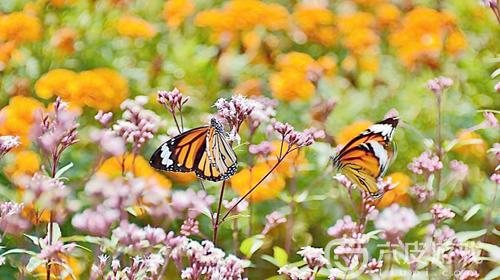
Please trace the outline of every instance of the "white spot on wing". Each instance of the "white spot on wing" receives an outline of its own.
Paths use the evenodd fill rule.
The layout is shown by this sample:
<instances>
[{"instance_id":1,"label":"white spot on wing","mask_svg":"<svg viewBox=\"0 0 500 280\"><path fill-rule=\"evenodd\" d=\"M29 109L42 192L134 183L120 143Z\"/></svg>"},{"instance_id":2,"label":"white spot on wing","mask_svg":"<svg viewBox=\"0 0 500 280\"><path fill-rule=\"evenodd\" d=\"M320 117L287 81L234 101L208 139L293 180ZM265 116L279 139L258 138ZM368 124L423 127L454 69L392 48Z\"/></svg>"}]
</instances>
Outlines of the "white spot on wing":
<instances>
[{"instance_id":1,"label":"white spot on wing","mask_svg":"<svg viewBox=\"0 0 500 280\"><path fill-rule=\"evenodd\" d=\"M165 143L161 148L161 156L162 160L161 162L164 166L168 167L172 165L173 165L173 161L170 159L171 153L171 152L168 146L168 143Z\"/></svg>"},{"instance_id":2,"label":"white spot on wing","mask_svg":"<svg viewBox=\"0 0 500 280\"><path fill-rule=\"evenodd\" d=\"M371 133L377 133L388 139L388 141L391 141L394 130L393 126L389 124L376 124L371 126L370 126L366 132L365 131L364 135Z\"/></svg>"},{"instance_id":3,"label":"white spot on wing","mask_svg":"<svg viewBox=\"0 0 500 280\"><path fill-rule=\"evenodd\" d=\"M370 144L376 157L378 158L379 162L379 166L380 170L384 171L387 167L388 161L388 155L387 151L379 142L375 141L369 141L368 144Z\"/></svg>"}]
</instances>

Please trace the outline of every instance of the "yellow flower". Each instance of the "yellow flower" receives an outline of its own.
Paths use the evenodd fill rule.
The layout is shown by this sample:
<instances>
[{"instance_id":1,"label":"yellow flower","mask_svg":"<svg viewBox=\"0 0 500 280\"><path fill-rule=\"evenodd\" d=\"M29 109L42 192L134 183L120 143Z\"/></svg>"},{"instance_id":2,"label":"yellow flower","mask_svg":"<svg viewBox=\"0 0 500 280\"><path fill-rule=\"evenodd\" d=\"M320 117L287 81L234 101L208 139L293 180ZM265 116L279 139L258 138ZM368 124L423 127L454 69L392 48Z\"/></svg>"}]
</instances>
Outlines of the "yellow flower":
<instances>
[{"instance_id":1,"label":"yellow flower","mask_svg":"<svg viewBox=\"0 0 500 280\"><path fill-rule=\"evenodd\" d=\"M17 12L6 15L0 17L0 39L5 40L11 40L17 43L33 42L40 41L42 34L42 24L39 18L23 12Z\"/></svg>"},{"instance_id":2,"label":"yellow flower","mask_svg":"<svg viewBox=\"0 0 500 280\"><path fill-rule=\"evenodd\" d=\"M73 4L77 2L77 0L50 0L51 5L53 5L55 7L60 8L64 6Z\"/></svg>"},{"instance_id":3,"label":"yellow flower","mask_svg":"<svg viewBox=\"0 0 500 280\"><path fill-rule=\"evenodd\" d=\"M153 38L158 32L156 28L149 22L139 18L128 16L119 19L117 26L117 30L120 35L125 36L136 37L149 38Z\"/></svg>"},{"instance_id":4,"label":"yellow flower","mask_svg":"<svg viewBox=\"0 0 500 280\"><path fill-rule=\"evenodd\" d=\"M379 71L380 68L378 56L376 54L374 55L362 55L359 59L359 66L360 70L361 70L375 74Z\"/></svg>"},{"instance_id":5,"label":"yellow flower","mask_svg":"<svg viewBox=\"0 0 500 280\"><path fill-rule=\"evenodd\" d=\"M235 88L234 92L237 94L241 94L247 96L256 96L263 95L263 91L262 90L263 86L262 81L258 78L251 78L242 83Z\"/></svg>"},{"instance_id":6,"label":"yellow flower","mask_svg":"<svg viewBox=\"0 0 500 280\"><path fill-rule=\"evenodd\" d=\"M195 11L195 6L191 0L167 0L164 5L162 15L166 22L168 28L172 29L177 28L182 24L185 18L191 16Z\"/></svg>"},{"instance_id":7,"label":"yellow flower","mask_svg":"<svg viewBox=\"0 0 500 280\"><path fill-rule=\"evenodd\" d=\"M323 74L323 69L321 64L316 61L310 56L308 54L296 52L292 52L277 58L276 66L280 71L270 75L269 79L273 97L278 99L287 101L300 100L304 101L308 100L315 95L316 89L314 82L317 82Z\"/></svg>"},{"instance_id":8,"label":"yellow flower","mask_svg":"<svg viewBox=\"0 0 500 280\"><path fill-rule=\"evenodd\" d=\"M365 130L370 126L373 125L373 122L366 120L358 120L358 121L341 129L338 134L334 137L337 144L340 145L345 145L351 140Z\"/></svg>"},{"instance_id":9,"label":"yellow flower","mask_svg":"<svg viewBox=\"0 0 500 280\"><path fill-rule=\"evenodd\" d=\"M17 48L17 47L16 43L11 41L12 42L0 43L0 71L3 71L6 67L12 56L12 55Z\"/></svg>"},{"instance_id":10,"label":"yellow flower","mask_svg":"<svg viewBox=\"0 0 500 280\"><path fill-rule=\"evenodd\" d=\"M29 176L30 179L38 170L39 172L40 164L37 154L32 151L26 150L27 151L22 151L16 154L14 159L13 164L5 166L4 169L5 173L17 184L21 183L20 176Z\"/></svg>"},{"instance_id":11,"label":"yellow flower","mask_svg":"<svg viewBox=\"0 0 500 280\"><path fill-rule=\"evenodd\" d=\"M58 69L50 71L38 80L35 85L35 91L38 96L45 99L51 98L54 95L61 97L64 100L68 102L75 102L74 98L77 94L79 90L78 74L70 70L62 69ZM83 103L76 102L82 105Z\"/></svg>"},{"instance_id":12,"label":"yellow flower","mask_svg":"<svg viewBox=\"0 0 500 280\"><path fill-rule=\"evenodd\" d=\"M271 168L265 161L257 164L251 169L246 168L235 174L229 181L232 187L240 196L244 195L264 177ZM285 180L280 174L270 174L246 199L256 203L268 200L274 199L279 192L283 190L286 184Z\"/></svg>"},{"instance_id":13,"label":"yellow flower","mask_svg":"<svg viewBox=\"0 0 500 280\"><path fill-rule=\"evenodd\" d=\"M344 36L343 45L356 55L362 54L376 46L380 43L380 37L373 29L375 25L376 21L374 16L368 13L362 12L357 12L339 16L338 25L340 31Z\"/></svg>"},{"instance_id":14,"label":"yellow flower","mask_svg":"<svg viewBox=\"0 0 500 280\"><path fill-rule=\"evenodd\" d=\"M76 280L80 280L80 276L84 271L85 267L80 259L76 257L64 255L60 254L60 258L62 259L62 262L66 264L71 270L76 279ZM72 274L67 275L68 274L66 270L62 265L56 263L51 266L51 279L73 280ZM47 279L47 269L45 265L41 265L36 268L33 272L37 275L38 279ZM64 275L66 275L63 279L62 276Z\"/></svg>"},{"instance_id":15,"label":"yellow flower","mask_svg":"<svg viewBox=\"0 0 500 280\"><path fill-rule=\"evenodd\" d=\"M338 21L337 20L339 31L344 35L348 35L359 29L374 28L376 21L375 17L371 14L364 12L355 12L347 14L340 15Z\"/></svg>"},{"instance_id":16,"label":"yellow flower","mask_svg":"<svg viewBox=\"0 0 500 280\"><path fill-rule=\"evenodd\" d=\"M179 172L166 172L167 176L177 183L182 184L188 184L193 182L197 180L198 178L195 174L194 172L183 173Z\"/></svg>"},{"instance_id":17,"label":"yellow flower","mask_svg":"<svg viewBox=\"0 0 500 280\"><path fill-rule=\"evenodd\" d=\"M465 34L457 30L456 30L449 34L446 41L445 48L447 52L453 55L458 55L464 51L468 46L468 42L466 37Z\"/></svg>"},{"instance_id":18,"label":"yellow flower","mask_svg":"<svg viewBox=\"0 0 500 280\"><path fill-rule=\"evenodd\" d=\"M19 147L15 148L16 152L24 149L30 145L29 135L31 126L34 122L35 118L35 114L39 114L39 110L44 109L44 105L38 101L32 98L21 96L15 96L10 99L9 105L4 107L0 112L0 135L12 135L19 136L21 143Z\"/></svg>"},{"instance_id":19,"label":"yellow flower","mask_svg":"<svg viewBox=\"0 0 500 280\"><path fill-rule=\"evenodd\" d=\"M467 47L467 40L456 25L456 16L449 11L440 12L435 10L424 7L417 7L406 15L401 22L400 26L389 36L389 42L398 49L398 56L401 62L410 70L416 69L420 65L427 65L433 68L439 67L439 58L443 50L443 45L447 44L445 51L453 55L458 54ZM445 40L446 37L451 37L451 40Z\"/></svg>"},{"instance_id":20,"label":"yellow flower","mask_svg":"<svg viewBox=\"0 0 500 280\"><path fill-rule=\"evenodd\" d=\"M330 77L334 76L337 71L337 60L332 56L322 56L324 57L320 57L317 62L320 65L324 72L324 75Z\"/></svg>"},{"instance_id":21,"label":"yellow flower","mask_svg":"<svg viewBox=\"0 0 500 280\"><path fill-rule=\"evenodd\" d=\"M150 167L149 162L139 155L134 159L134 156L130 154L126 154L125 161L123 161L123 157L114 157L110 158L103 162L96 174L105 175L111 177L118 177L122 175L122 162L126 172L130 172L137 178L144 178L147 180L155 180L157 183L166 188L170 188L172 184L168 179L152 168Z\"/></svg>"},{"instance_id":22,"label":"yellow flower","mask_svg":"<svg viewBox=\"0 0 500 280\"><path fill-rule=\"evenodd\" d=\"M331 46L336 42L337 34L336 30L334 27L335 16L332 11L321 5L313 2L314 3L297 4L294 8L293 18L299 27L310 40L327 46Z\"/></svg>"},{"instance_id":23,"label":"yellow flower","mask_svg":"<svg viewBox=\"0 0 500 280\"><path fill-rule=\"evenodd\" d=\"M108 82L108 83L113 90L114 91L113 98L108 101L112 104L112 108L118 108L123 101L130 95L128 82L121 74L114 70L109 68L97 68L92 70L92 72L98 75Z\"/></svg>"},{"instance_id":24,"label":"yellow flower","mask_svg":"<svg viewBox=\"0 0 500 280\"><path fill-rule=\"evenodd\" d=\"M210 27L216 34L215 39L218 41L227 40L229 33L233 39L238 31L247 31L252 30L258 26L263 26L269 30L283 30L287 28L289 24L289 15L286 8L278 4L269 4L255 0L237 0L227 2L222 9L212 9L203 11L197 14L195 18L195 24L202 27Z\"/></svg>"},{"instance_id":25,"label":"yellow flower","mask_svg":"<svg viewBox=\"0 0 500 280\"><path fill-rule=\"evenodd\" d=\"M66 54L71 54L75 51L74 46L75 40L76 42L77 32L72 29L68 27L67 27L60 29L54 36L51 41L52 44L58 48L61 53Z\"/></svg>"},{"instance_id":26,"label":"yellow flower","mask_svg":"<svg viewBox=\"0 0 500 280\"><path fill-rule=\"evenodd\" d=\"M397 24L399 20L401 13L401 12L397 6L393 4L387 3L385 3L378 6L377 6L376 10L376 14L378 25L381 27L389 28L390 29L394 28Z\"/></svg>"},{"instance_id":27,"label":"yellow flower","mask_svg":"<svg viewBox=\"0 0 500 280\"><path fill-rule=\"evenodd\" d=\"M454 150L459 153L469 157L476 157L481 159L485 157L486 153L488 147L486 141L478 134L474 132L465 132L464 134L462 129L457 132L458 140L458 144Z\"/></svg>"},{"instance_id":28,"label":"yellow flower","mask_svg":"<svg viewBox=\"0 0 500 280\"><path fill-rule=\"evenodd\" d=\"M379 207L383 208L389 206L394 203L402 205L408 205L410 202L410 196L408 195L408 191L411 185L411 180L409 176L405 174L400 172L396 172L388 175L383 179L386 180L391 179L393 184L397 184L397 186L393 189L384 194L379 203Z\"/></svg>"},{"instance_id":29,"label":"yellow flower","mask_svg":"<svg viewBox=\"0 0 500 280\"><path fill-rule=\"evenodd\" d=\"M353 0L351 1L359 5L367 7L372 7L382 3L384 3L388 0Z\"/></svg>"}]
</instances>

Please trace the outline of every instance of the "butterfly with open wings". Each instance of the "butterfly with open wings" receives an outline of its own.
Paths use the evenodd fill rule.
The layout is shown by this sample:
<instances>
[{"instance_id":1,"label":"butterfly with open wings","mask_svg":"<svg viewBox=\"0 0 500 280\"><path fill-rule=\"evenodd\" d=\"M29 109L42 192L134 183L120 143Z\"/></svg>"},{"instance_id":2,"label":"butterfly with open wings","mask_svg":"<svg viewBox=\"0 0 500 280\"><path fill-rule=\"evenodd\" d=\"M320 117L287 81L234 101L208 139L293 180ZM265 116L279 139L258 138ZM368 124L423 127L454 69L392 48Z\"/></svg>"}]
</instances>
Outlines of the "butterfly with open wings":
<instances>
[{"instance_id":1,"label":"butterfly with open wings","mask_svg":"<svg viewBox=\"0 0 500 280\"><path fill-rule=\"evenodd\" d=\"M172 138L163 144L155 151L150 160L150 165L154 168L160 170L176 172L194 172L200 178L215 182L219 181L226 180L235 174L238 165L237 158L235 153L225 138L225 132L222 125L213 117L209 125L192 129Z\"/></svg>"},{"instance_id":2,"label":"butterfly with open wings","mask_svg":"<svg viewBox=\"0 0 500 280\"><path fill-rule=\"evenodd\" d=\"M377 183L385 174L389 166L395 157L396 151L395 146L391 144L394 132L399 122L399 117L392 117L381 121L371 126L353 139L346 145L341 150L336 156L332 158L334 166L350 181L369 193L373 198L380 198L383 194L379 188Z\"/></svg>"}]
</instances>

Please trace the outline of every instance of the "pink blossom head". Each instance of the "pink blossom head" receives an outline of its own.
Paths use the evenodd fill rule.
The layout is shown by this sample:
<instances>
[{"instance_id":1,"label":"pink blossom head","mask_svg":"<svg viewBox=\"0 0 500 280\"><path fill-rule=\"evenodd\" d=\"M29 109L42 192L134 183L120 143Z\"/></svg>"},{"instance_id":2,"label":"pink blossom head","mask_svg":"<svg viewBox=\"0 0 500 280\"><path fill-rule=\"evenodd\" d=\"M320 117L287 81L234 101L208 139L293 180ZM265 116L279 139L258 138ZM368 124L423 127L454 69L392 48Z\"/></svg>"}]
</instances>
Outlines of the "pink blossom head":
<instances>
[{"instance_id":1,"label":"pink blossom head","mask_svg":"<svg viewBox=\"0 0 500 280\"><path fill-rule=\"evenodd\" d=\"M499 82L494 86L494 90L495 90L500 93L500 82ZM496 5L496 2L492 1L490 2L494 2Z\"/></svg>"},{"instance_id":2,"label":"pink blossom head","mask_svg":"<svg viewBox=\"0 0 500 280\"><path fill-rule=\"evenodd\" d=\"M266 220L267 222L262 232L263 235L267 234L269 231L278 226L278 225L286 222L286 218L281 214L280 213L275 211L270 214L266 215Z\"/></svg>"},{"instance_id":3,"label":"pink blossom head","mask_svg":"<svg viewBox=\"0 0 500 280\"><path fill-rule=\"evenodd\" d=\"M13 136L7 135L5 136L0 136L0 158L1 158L11 150L16 147L18 147L20 143L19 138L19 136Z\"/></svg>"},{"instance_id":4,"label":"pink blossom head","mask_svg":"<svg viewBox=\"0 0 500 280\"><path fill-rule=\"evenodd\" d=\"M413 158L413 162L408 165L408 169L412 171L413 173L418 174L424 174L424 172L430 174L442 169L443 165L438 156L432 154L432 152L428 150L421 154L419 157Z\"/></svg>"},{"instance_id":5,"label":"pink blossom head","mask_svg":"<svg viewBox=\"0 0 500 280\"><path fill-rule=\"evenodd\" d=\"M455 214L451 209L443 207L441 204L435 204L431 210L430 209L430 213L434 216L435 224L439 223L447 219L453 219L455 216Z\"/></svg>"},{"instance_id":6,"label":"pink blossom head","mask_svg":"<svg viewBox=\"0 0 500 280\"><path fill-rule=\"evenodd\" d=\"M500 174L496 173L495 173L491 175L490 178L491 180L497 184L500 184Z\"/></svg>"},{"instance_id":7,"label":"pink blossom head","mask_svg":"<svg viewBox=\"0 0 500 280\"><path fill-rule=\"evenodd\" d=\"M158 91L158 95L157 100L160 104L164 106L168 109L173 113L175 109L182 109L183 106L187 103L190 98L189 96L188 96L184 98L182 93L176 88L175 88L171 91Z\"/></svg>"},{"instance_id":8,"label":"pink blossom head","mask_svg":"<svg viewBox=\"0 0 500 280\"><path fill-rule=\"evenodd\" d=\"M99 110L99 111L94 118L96 120L104 127L106 128L109 127L113 117L113 113L111 112L104 113L102 110Z\"/></svg>"},{"instance_id":9,"label":"pink blossom head","mask_svg":"<svg viewBox=\"0 0 500 280\"><path fill-rule=\"evenodd\" d=\"M498 120L493 113L489 112L484 112L485 122L486 126L489 127L498 129L499 128L499 124Z\"/></svg>"},{"instance_id":10,"label":"pink blossom head","mask_svg":"<svg viewBox=\"0 0 500 280\"><path fill-rule=\"evenodd\" d=\"M390 118L397 117L399 116L399 112L396 109L392 108L394 109L389 110L384 117L384 119Z\"/></svg>"},{"instance_id":11,"label":"pink blossom head","mask_svg":"<svg viewBox=\"0 0 500 280\"><path fill-rule=\"evenodd\" d=\"M452 79L445 77L441 76L430 80L426 83L426 87L437 95L441 94L443 92L453 84L453 80Z\"/></svg>"},{"instance_id":12,"label":"pink blossom head","mask_svg":"<svg viewBox=\"0 0 500 280\"><path fill-rule=\"evenodd\" d=\"M302 247L300 251L297 252L298 255L301 255L308 265L309 268L314 270L315 269L320 269L325 265L329 262L328 261L324 256L324 250L321 248L316 248L309 246L305 247Z\"/></svg>"}]
</instances>

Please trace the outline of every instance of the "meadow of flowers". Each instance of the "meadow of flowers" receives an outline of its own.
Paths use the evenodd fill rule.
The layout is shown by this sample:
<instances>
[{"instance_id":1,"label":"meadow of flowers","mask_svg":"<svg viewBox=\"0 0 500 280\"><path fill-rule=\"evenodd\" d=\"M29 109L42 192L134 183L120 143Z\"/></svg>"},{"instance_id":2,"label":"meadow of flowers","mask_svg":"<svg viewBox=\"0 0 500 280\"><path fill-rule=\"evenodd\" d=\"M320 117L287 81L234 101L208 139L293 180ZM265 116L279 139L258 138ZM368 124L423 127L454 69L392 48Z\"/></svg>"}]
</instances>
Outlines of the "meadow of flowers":
<instances>
[{"instance_id":1,"label":"meadow of flowers","mask_svg":"<svg viewBox=\"0 0 500 280\"><path fill-rule=\"evenodd\" d=\"M497 116L500 112L500 0L337 0L269 1L247 0L0 0L0 279L229 279L301 279L500 279L500 134ZM162 143L188 129L206 125L213 116L222 121L239 163L237 173L225 182L199 180L194 174L156 171L149 164L149 158ZM385 192L380 200L371 197L334 170L330 157L360 132L379 120L395 116L402 118L393 138L399 153L379 185Z\"/></svg>"}]
</instances>

